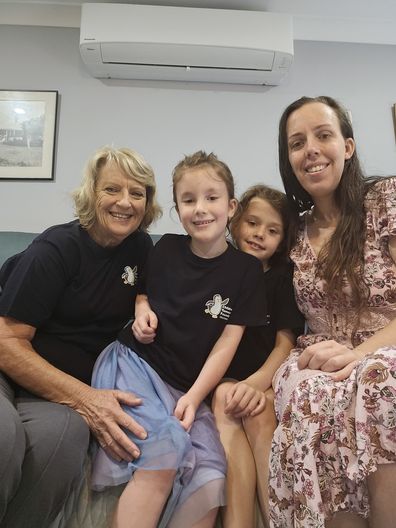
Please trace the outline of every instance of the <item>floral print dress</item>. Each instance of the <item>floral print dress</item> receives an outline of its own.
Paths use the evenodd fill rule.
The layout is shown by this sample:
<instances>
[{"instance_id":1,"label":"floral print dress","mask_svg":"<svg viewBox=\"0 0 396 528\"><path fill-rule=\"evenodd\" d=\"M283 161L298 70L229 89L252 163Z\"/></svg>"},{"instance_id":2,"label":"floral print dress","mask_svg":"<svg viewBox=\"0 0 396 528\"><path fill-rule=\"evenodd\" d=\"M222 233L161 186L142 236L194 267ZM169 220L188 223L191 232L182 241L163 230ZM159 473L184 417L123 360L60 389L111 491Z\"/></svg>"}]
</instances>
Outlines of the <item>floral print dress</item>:
<instances>
[{"instance_id":1,"label":"floral print dress","mask_svg":"<svg viewBox=\"0 0 396 528\"><path fill-rule=\"evenodd\" d=\"M335 383L329 375L317 370L297 370L297 360L303 349L316 342L331 339L352 348L351 340L352 330L356 324L356 314L347 301L329 312L322 280L316 275L317 259L307 236L306 222L304 222L291 256L295 264L294 281L298 306L306 318L310 333L298 339L296 348L274 377L275 403L279 426L275 432L270 463L270 479L269 483L271 522L272 528L321 528L338 511L352 511L366 517L370 514L366 478L379 464L396 463L396 334L394 347L383 348L365 357L355 368L348 379ZM359 331L354 336L360 343L388 324L396 315L396 266L389 253L388 244L389 236L396 236L396 178L383 179L368 191L365 201L367 229L365 247L365 281L369 289L368 309L362 317Z\"/></svg>"}]
</instances>

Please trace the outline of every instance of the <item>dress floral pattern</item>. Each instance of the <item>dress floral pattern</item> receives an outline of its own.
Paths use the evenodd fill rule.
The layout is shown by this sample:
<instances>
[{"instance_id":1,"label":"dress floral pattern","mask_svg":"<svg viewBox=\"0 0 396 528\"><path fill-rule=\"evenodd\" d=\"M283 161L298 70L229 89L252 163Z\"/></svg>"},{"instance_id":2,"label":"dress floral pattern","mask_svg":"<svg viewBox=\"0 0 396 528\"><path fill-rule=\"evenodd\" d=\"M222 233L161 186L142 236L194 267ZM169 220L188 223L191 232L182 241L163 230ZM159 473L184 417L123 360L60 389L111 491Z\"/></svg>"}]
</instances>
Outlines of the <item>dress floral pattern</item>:
<instances>
[{"instance_id":1,"label":"dress floral pattern","mask_svg":"<svg viewBox=\"0 0 396 528\"><path fill-rule=\"evenodd\" d=\"M329 311L322 280L316 276L317 259L308 238L304 220L296 244L291 255L295 265L294 282L299 308L306 318L310 333L297 339L297 347L277 372L274 379L275 403L279 426L275 432L270 463L270 494L271 526L275 528L322 528L336 511L352 511L366 517L370 514L366 478L379 464L396 463L396 335L394 347L385 347L365 357L356 367L348 379L336 383L322 371L306 369L299 372L296 361L304 348L318 341L333 339L351 348L351 335L356 323L356 313L348 301ZM365 201L367 229L365 247L365 281L369 289L368 309L362 318L355 339L360 343L388 324L396 315L396 266L391 257L388 247L389 236L396 236L396 179L390 178L376 183L367 193ZM343 292L348 295L348 284Z\"/></svg>"}]
</instances>

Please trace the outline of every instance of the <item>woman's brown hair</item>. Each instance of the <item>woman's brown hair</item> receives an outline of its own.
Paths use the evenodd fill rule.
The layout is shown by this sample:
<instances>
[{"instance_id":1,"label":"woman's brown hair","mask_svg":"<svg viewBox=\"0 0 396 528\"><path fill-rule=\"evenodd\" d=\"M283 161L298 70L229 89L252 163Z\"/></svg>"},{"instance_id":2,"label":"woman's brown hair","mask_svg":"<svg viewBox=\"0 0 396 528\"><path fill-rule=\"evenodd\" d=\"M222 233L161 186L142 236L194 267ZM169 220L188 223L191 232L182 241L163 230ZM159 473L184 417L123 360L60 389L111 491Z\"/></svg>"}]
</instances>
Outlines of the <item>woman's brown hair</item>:
<instances>
[{"instance_id":1,"label":"woman's brown hair","mask_svg":"<svg viewBox=\"0 0 396 528\"><path fill-rule=\"evenodd\" d=\"M335 195L335 200L340 212L340 220L332 236L322 249L318 257L318 267L321 278L325 279L330 309L335 306L346 279L350 285L353 305L357 315L354 332L357 330L360 318L367 303L368 289L364 281L364 245L366 237L364 198L369 189L379 178L365 178L355 149L351 157L345 161L343 173ZM289 159L287 131L287 124L289 116L304 105L315 103L321 103L331 108L337 117L342 135L344 139L354 138L352 126L347 112L340 103L328 96L303 97L290 104L284 111L280 119L278 140L279 168L288 200L291 208L291 228L289 234L289 248L291 249L295 243L301 213L310 210L313 205L313 200L298 181L292 169Z\"/></svg>"}]
</instances>

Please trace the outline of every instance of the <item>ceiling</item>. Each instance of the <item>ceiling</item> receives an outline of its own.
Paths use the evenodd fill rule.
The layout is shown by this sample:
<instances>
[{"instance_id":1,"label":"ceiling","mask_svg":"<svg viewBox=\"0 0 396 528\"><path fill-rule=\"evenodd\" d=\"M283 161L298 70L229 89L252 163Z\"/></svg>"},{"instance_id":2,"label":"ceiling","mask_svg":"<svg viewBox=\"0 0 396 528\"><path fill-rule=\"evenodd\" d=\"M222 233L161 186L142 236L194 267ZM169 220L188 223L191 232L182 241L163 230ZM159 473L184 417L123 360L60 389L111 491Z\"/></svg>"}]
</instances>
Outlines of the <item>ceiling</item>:
<instances>
[{"instance_id":1,"label":"ceiling","mask_svg":"<svg viewBox=\"0 0 396 528\"><path fill-rule=\"evenodd\" d=\"M225 9L239 9L287 13L293 15L294 35L295 40L308 40L363 43L396 45L396 4L395 0L317 0L135 0L94 0L98 3L111 3L163 5ZM11 1L0 0L0 24L35 25L72 27L79 27L81 1L71 0L17 0Z\"/></svg>"}]
</instances>

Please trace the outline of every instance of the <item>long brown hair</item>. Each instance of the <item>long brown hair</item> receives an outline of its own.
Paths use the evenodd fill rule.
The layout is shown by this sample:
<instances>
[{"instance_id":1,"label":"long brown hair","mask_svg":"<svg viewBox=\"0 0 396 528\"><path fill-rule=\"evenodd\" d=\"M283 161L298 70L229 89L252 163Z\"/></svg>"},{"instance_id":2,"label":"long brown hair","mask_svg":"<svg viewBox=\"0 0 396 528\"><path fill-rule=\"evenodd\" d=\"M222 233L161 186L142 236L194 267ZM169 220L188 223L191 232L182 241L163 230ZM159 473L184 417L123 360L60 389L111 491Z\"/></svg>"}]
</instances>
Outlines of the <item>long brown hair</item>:
<instances>
[{"instance_id":1,"label":"long brown hair","mask_svg":"<svg viewBox=\"0 0 396 528\"><path fill-rule=\"evenodd\" d=\"M367 303L368 289L364 281L364 246L366 234L364 199L368 190L379 178L364 178L356 150L345 162L343 173L335 194L335 201L340 211L340 220L332 236L322 249L318 257L318 267L321 278L325 279L330 308L335 305L343 288L345 278L350 285L353 305L357 315L354 333L357 329L360 318ZM343 139L354 138L352 126L347 111L333 98L326 96L312 97L303 97L293 102L284 110L279 123L278 149L279 153L279 169L291 209L291 229L289 233L289 248L291 249L295 243L300 218L300 214L311 209L313 205L312 197L305 190L298 181L292 169L289 159L287 135L287 120L292 113L306 104L315 103L325 104L333 110L338 120Z\"/></svg>"}]
</instances>

